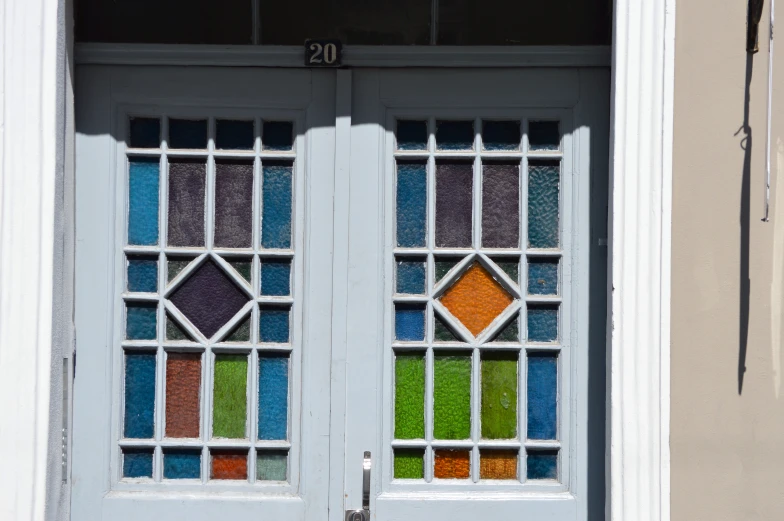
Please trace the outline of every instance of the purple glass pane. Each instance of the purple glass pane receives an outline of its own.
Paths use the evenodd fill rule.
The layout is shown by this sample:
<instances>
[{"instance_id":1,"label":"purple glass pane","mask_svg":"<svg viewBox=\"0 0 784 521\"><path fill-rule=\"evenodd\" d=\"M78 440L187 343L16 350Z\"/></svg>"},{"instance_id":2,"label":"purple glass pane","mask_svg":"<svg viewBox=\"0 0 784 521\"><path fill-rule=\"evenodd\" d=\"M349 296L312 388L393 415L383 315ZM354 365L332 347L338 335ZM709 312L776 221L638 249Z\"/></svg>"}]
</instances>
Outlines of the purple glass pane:
<instances>
[{"instance_id":1,"label":"purple glass pane","mask_svg":"<svg viewBox=\"0 0 784 521\"><path fill-rule=\"evenodd\" d=\"M450 162L437 162L436 169L436 219L435 234L437 247L470 247L472 236L472 200L473 166L470 162Z\"/></svg>"},{"instance_id":2,"label":"purple glass pane","mask_svg":"<svg viewBox=\"0 0 784 521\"><path fill-rule=\"evenodd\" d=\"M239 248L247 248L251 246L252 236L253 163L222 161L216 163L215 194L215 228L214 243L216 247Z\"/></svg>"},{"instance_id":3,"label":"purple glass pane","mask_svg":"<svg viewBox=\"0 0 784 521\"><path fill-rule=\"evenodd\" d=\"M507 164L489 163L483 165L482 218L482 247L516 248L519 244L519 164Z\"/></svg>"},{"instance_id":4,"label":"purple glass pane","mask_svg":"<svg viewBox=\"0 0 784 521\"><path fill-rule=\"evenodd\" d=\"M169 166L169 192L168 229L168 244L172 246L204 246L204 231L205 183L206 165L203 160L186 160L178 159L171 162Z\"/></svg>"}]
</instances>

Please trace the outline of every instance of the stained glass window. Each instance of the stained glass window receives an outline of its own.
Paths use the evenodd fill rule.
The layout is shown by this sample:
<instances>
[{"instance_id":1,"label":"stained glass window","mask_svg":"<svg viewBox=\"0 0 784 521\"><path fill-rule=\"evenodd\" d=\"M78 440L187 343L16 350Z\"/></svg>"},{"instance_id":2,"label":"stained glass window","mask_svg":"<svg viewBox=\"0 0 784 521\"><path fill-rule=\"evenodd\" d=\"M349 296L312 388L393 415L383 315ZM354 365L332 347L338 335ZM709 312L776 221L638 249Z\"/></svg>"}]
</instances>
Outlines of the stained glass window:
<instances>
[{"instance_id":1,"label":"stained glass window","mask_svg":"<svg viewBox=\"0 0 784 521\"><path fill-rule=\"evenodd\" d=\"M396 162L393 267L391 352L393 371L392 479L432 485L490 480L523 485L536 480L559 480L560 442L559 415L560 357L564 335L562 317L563 216L561 211L563 152L560 121L523 118L449 119L408 117L394 124Z\"/></svg>"},{"instance_id":2,"label":"stained glass window","mask_svg":"<svg viewBox=\"0 0 784 521\"><path fill-rule=\"evenodd\" d=\"M298 361L297 334L291 327L299 309L296 298L294 200L297 157L294 122L279 119L171 118L143 114L128 119L126 240L123 250L121 418L119 451L121 478L143 484L163 481L200 486L213 480L287 485L292 478L290 455L295 432L291 377Z\"/></svg>"}]
</instances>

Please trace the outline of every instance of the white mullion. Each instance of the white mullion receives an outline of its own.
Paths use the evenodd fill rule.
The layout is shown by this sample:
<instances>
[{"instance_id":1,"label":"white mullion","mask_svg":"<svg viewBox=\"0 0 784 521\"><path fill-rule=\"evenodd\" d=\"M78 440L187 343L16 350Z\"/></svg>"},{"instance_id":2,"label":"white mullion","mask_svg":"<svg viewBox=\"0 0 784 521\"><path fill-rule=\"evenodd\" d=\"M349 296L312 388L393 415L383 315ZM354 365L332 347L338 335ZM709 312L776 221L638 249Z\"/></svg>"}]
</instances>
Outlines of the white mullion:
<instances>
[{"instance_id":1,"label":"white mullion","mask_svg":"<svg viewBox=\"0 0 784 521\"><path fill-rule=\"evenodd\" d=\"M432 346L427 348L425 358L425 434L426 448L424 458L424 474L425 482L431 483L433 479L434 469L433 431L434 375L434 355Z\"/></svg>"},{"instance_id":2,"label":"white mullion","mask_svg":"<svg viewBox=\"0 0 784 521\"><path fill-rule=\"evenodd\" d=\"M519 388L518 397L518 426L519 432L518 437L522 443L518 455L518 471L521 482L525 482L527 473L527 449L524 447L527 439L527 402L528 398L527 391L527 364L528 352L526 348L521 348L519 357L518 384Z\"/></svg>"},{"instance_id":3,"label":"white mullion","mask_svg":"<svg viewBox=\"0 0 784 521\"><path fill-rule=\"evenodd\" d=\"M477 342L473 342L473 350L471 356L472 361L471 372L471 395L470 399L471 415L471 422L470 422L472 446L471 450L470 473L471 478L474 483L478 482L480 477L479 468L479 449L477 444L481 437L480 418L481 407L480 398L480 380L481 376L480 367L480 349Z\"/></svg>"},{"instance_id":4,"label":"white mullion","mask_svg":"<svg viewBox=\"0 0 784 521\"><path fill-rule=\"evenodd\" d=\"M478 251L481 247L481 227L482 203L481 199L482 195L482 167L480 150L482 146L481 133L481 118L475 118L473 126L474 130L474 146L473 167L472 214L472 244L475 251Z\"/></svg>"},{"instance_id":5,"label":"white mullion","mask_svg":"<svg viewBox=\"0 0 784 521\"><path fill-rule=\"evenodd\" d=\"M261 217L261 195L262 175L260 153L261 155L261 136L263 120L259 117L254 117L254 151L253 174L254 180L253 187L252 216L253 214L252 235L253 242L252 247L254 254L259 252L261 237L261 229L260 225Z\"/></svg>"},{"instance_id":6,"label":"white mullion","mask_svg":"<svg viewBox=\"0 0 784 521\"><path fill-rule=\"evenodd\" d=\"M249 451L248 472L248 479L250 484L254 484L256 480L256 451L253 447L258 437L257 413L258 411L258 392L256 391L258 380L258 351L255 349L251 349L249 360L248 382L246 386L248 397L247 401L249 410L245 413L249 423L248 428L248 437L251 447Z\"/></svg>"},{"instance_id":7,"label":"white mullion","mask_svg":"<svg viewBox=\"0 0 784 521\"><path fill-rule=\"evenodd\" d=\"M206 168L205 191L205 231L204 238L207 251L211 251L214 245L214 235L215 187L215 172L216 168L214 155L215 145L215 117L211 115L208 119L208 154Z\"/></svg>"},{"instance_id":8,"label":"white mullion","mask_svg":"<svg viewBox=\"0 0 784 521\"><path fill-rule=\"evenodd\" d=\"M435 231L436 167L434 155L436 144L435 138L436 128L436 122L435 117L428 117L428 124L426 175L426 188L427 192L426 203L427 207L426 216L426 252L432 261L432 274L428 282L428 295L432 298L432 292L435 285L435 259L433 253L435 246ZM428 304L428 310L432 316L427 319L432 325L429 338L431 339L425 352L425 437L426 445L423 459L424 469L424 481L430 484L433 480L434 468L433 431L434 414L433 410L434 398L434 354L432 343L434 336L434 315L432 300Z\"/></svg>"},{"instance_id":9,"label":"white mullion","mask_svg":"<svg viewBox=\"0 0 784 521\"><path fill-rule=\"evenodd\" d=\"M427 194L426 203L427 207L426 218L426 245L427 251L431 251L435 249L435 222L436 218L435 214L436 202L436 165L434 155L436 143L435 141L436 123L434 117L430 117L428 121L428 141L427 143L428 153L426 165L426 186Z\"/></svg>"},{"instance_id":10,"label":"white mullion","mask_svg":"<svg viewBox=\"0 0 784 521\"><path fill-rule=\"evenodd\" d=\"M212 351L211 344L207 344L204 357L207 363L205 365L205 385L204 408L203 423L204 427L202 436L206 443L212 439L212 408L214 380L214 365L215 357ZM209 479L210 469L210 453L205 442L205 449L203 450L202 465L202 483L206 483Z\"/></svg>"}]
</instances>

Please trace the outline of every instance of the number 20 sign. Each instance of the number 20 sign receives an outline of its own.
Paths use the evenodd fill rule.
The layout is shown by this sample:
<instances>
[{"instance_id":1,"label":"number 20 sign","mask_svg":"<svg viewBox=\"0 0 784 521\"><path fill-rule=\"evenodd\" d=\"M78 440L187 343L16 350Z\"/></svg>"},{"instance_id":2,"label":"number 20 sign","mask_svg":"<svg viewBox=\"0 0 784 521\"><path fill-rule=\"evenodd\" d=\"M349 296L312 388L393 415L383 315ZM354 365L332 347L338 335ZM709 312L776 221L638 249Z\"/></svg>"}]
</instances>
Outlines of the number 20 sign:
<instances>
[{"instance_id":1,"label":"number 20 sign","mask_svg":"<svg viewBox=\"0 0 784 521\"><path fill-rule=\"evenodd\" d=\"M342 45L340 40L329 39L317 40L306 40L305 45L305 65L311 67L337 67L341 65L341 61Z\"/></svg>"}]
</instances>

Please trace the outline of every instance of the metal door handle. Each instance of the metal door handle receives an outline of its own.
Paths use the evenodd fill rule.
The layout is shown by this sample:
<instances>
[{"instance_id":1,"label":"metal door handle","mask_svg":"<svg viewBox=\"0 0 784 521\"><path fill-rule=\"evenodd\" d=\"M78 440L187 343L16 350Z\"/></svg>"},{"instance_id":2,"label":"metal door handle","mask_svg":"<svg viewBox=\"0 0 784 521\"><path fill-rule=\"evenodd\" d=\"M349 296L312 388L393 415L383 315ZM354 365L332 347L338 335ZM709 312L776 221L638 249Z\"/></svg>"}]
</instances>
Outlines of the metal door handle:
<instances>
[{"instance_id":1,"label":"metal door handle","mask_svg":"<svg viewBox=\"0 0 784 521\"><path fill-rule=\"evenodd\" d=\"M362 490L362 509L354 510L346 510L345 521L370 521L370 493L371 473L372 463L371 454L369 451L365 451L363 461Z\"/></svg>"}]
</instances>

